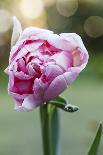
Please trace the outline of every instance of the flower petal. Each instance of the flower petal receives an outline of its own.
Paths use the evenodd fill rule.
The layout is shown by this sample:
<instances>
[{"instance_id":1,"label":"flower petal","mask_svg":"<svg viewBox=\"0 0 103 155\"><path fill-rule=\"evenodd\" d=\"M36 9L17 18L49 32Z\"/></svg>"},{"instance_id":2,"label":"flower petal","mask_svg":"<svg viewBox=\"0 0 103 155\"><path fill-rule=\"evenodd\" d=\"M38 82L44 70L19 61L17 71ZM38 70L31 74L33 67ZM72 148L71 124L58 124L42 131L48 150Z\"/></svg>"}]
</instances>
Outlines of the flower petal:
<instances>
[{"instance_id":1,"label":"flower petal","mask_svg":"<svg viewBox=\"0 0 103 155\"><path fill-rule=\"evenodd\" d=\"M41 33L36 36L39 38L39 39L48 41L48 43L57 48L63 50L70 51L74 50L77 46L75 43L65 39L60 36L56 34L48 33Z\"/></svg>"},{"instance_id":2,"label":"flower petal","mask_svg":"<svg viewBox=\"0 0 103 155\"><path fill-rule=\"evenodd\" d=\"M66 89L67 87L68 86L66 81L63 75L60 75L54 79L49 86L45 92L44 96L44 100L47 101L48 101L55 98L56 97Z\"/></svg>"},{"instance_id":3,"label":"flower petal","mask_svg":"<svg viewBox=\"0 0 103 155\"><path fill-rule=\"evenodd\" d=\"M58 53L53 55L51 58L51 59L55 60L56 64L60 66L62 67L60 68L64 68L62 69L66 70L70 67L72 66L73 61L72 56L70 52L62 51Z\"/></svg>"},{"instance_id":4,"label":"flower petal","mask_svg":"<svg viewBox=\"0 0 103 155\"><path fill-rule=\"evenodd\" d=\"M52 65L48 65L45 70L45 73L44 73L46 76L46 80L48 81L50 81L55 80L53 79L60 75L64 73L63 72L62 68L59 68L61 67L55 64L50 64Z\"/></svg>"},{"instance_id":5,"label":"flower petal","mask_svg":"<svg viewBox=\"0 0 103 155\"><path fill-rule=\"evenodd\" d=\"M53 33L53 32L46 29L43 29L35 27L30 27L25 29L24 30L22 34L19 39L20 40L30 38L28 39L33 39L33 36L36 40L38 37L35 37L39 34L44 33Z\"/></svg>"},{"instance_id":6,"label":"flower petal","mask_svg":"<svg viewBox=\"0 0 103 155\"><path fill-rule=\"evenodd\" d=\"M75 33L61 33L60 36L66 40L67 40L75 44L77 44L75 45L81 49L81 52L86 53L88 57L88 53L86 49L80 36Z\"/></svg>"},{"instance_id":7,"label":"flower petal","mask_svg":"<svg viewBox=\"0 0 103 155\"><path fill-rule=\"evenodd\" d=\"M14 27L13 25L13 30L11 42L11 47L14 45L19 38L20 34L21 34L22 30L21 24L18 19L14 16L13 19L13 23Z\"/></svg>"}]
</instances>

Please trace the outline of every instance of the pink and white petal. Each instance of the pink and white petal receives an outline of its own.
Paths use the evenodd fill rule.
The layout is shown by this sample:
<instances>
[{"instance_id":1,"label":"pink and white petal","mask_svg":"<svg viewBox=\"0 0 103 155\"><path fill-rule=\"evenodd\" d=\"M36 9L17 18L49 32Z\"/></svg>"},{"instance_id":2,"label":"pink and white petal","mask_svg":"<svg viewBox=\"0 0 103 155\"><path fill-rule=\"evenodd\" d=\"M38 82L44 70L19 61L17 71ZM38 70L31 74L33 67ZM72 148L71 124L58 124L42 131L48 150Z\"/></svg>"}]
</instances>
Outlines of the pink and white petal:
<instances>
[{"instance_id":1,"label":"pink and white petal","mask_svg":"<svg viewBox=\"0 0 103 155\"><path fill-rule=\"evenodd\" d=\"M29 40L32 36L36 36L41 33L53 33L53 32L46 29L43 29L35 27L31 27L24 29L24 30L21 35L19 39L20 40L27 38L29 38Z\"/></svg>"},{"instance_id":2,"label":"pink and white petal","mask_svg":"<svg viewBox=\"0 0 103 155\"><path fill-rule=\"evenodd\" d=\"M16 60L21 58L27 54L28 53L27 49L23 48L25 47L21 47L23 46L25 45L23 45L22 46L20 47L16 49L18 50L13 51L13 49L10 53L10 58L9 63L13 63L13 61L15 61L15 58ZM16 47L16 46L15 45L15 47Z\"/></svg>"},{"instance_id":3,"label":"pink and white petal","mask_svg":"<svg viewBox=\"0 0 103 155\"><path fill-rule=\"evenodd\" d=\"M69 41L56 34L48 33L40 33L39 35L38 33L38 38L42 39L40 40L44 40L48 41L49 44L57 48L58 49L69 51L73 51L77 46L74 42Z\"/></svg>"},{"instance_id":4,"label":"pink and white petal","mask_svg":"<svg viewBox=\"0 0 103 155\"><path fill-rule=\"evenodd\" d=\"M14 84L14 73L11 71L9 71L9 81L8 86L8 90L11 90L13 88Z\"/></svg>"},{"instance_id":5,"label":"pink and white petal","mask_svg":"<svg viewBox=\"0 0 103 155\"><path fill-rule=\"evenodd\" d=\"M15 104L14 109L15 110L18 112L22 112L23 110L22 106L22 102L15 100Z\"/></svg>"},{"instance_id":6,"label":"pink and white petal","mask_svg":"<svg viewBox=\"0 0 103 155\"><path fill-rule=\"evenodd\" d=\"M13 46L10 52L9 60L9 64L10 64L12 60L13 60L17 53L18 47L16 44L15 46Z\"/></svg>"},{"instance_id":7,"label":"pink and white petal","mask_svg":"<svg viewBox=\"0 0 103 155\"><path fill-rule=\"evenodd\" d=\"M48 82L55 80L53 79L62 74L63 74L63 69L59 66L55 64L50 64L52 65L47 65L45 69L45 73L44 73L46 76L47 81L50 81Z\"/></svg>"},{"instance_id":8,"label":"pink and white petal","mask_svg":"<svg viewBox=\"0 0 103 155\"><path fill-rule=\"evenodd\" d=\"M18 63L18 67L19 71L26 72L26 65L24 60L22 59L24 58L20 58L17 62Z\"/></svg>"},{"instance_id":9,"label":"pink and white petal","mask_svg":"<svg viewBox=\"0 0 103 155\"><path fill-rule=\"evenodd\" d=\"M34 93L37 94L38 97L42 100L43 100L44 92L48 85L48 83L43 83L41 79L36 78L34 82L33 89Z\"/></svg>"},{"instance_id":10,"label":"pink and white petal","mask_svg":"<svg viewBox=\"0 0 103 155\"><path fill-rule=\"evenodd\" d=\"M35 95L33 94L31 94L25 98L22 104L23 109L25 109L27 111L33 110L35 108L41 104L42 104L42 100L39 99L41 98L39 98Z\"/></svg>"},{"instance_id":11,"label":"pink and white petal","mask_svg":"<svg viewBox=\"0 0 103 155\"><path fill-rule=\"evenodd\" d=\"M27 44L27 46L24 42L26 41L22 42L24 41L18 41L15 46L13 46L12 50L11 48L9 63L10 63L16 59L22 58L24 56L29 52L35 52L35 50L37 50L43 43L43 41L38 41L40 40L36 41L32 43Z\"/></svg>"},{"instance_id":12,"label":"pink and white petal","mask_svg":"<svg viewBox=\"0 0 103 155\"><path fill-rule=\"evenodd\" d=\"M35 50L36 50L42 45L44 41L38 41L40 40L36 41L35 41L32 43L25 45L25 48L28 50L26 51L35 52Z\"/></svg>"},{"instance_id":13,"label":"pink and white petal","mask_svg":"<svg viewBox=\"0 0 103 155\"><path fill-rule=\"evenodd\" d=\"M70 52L62 51L59 53L55 54L50 58L53 59L56 63L56 64L60 66L65 70L66 70L70 67L71 67L73 62L72 55Z\"/></svg>"},{"instance_id":14,"label":"pink and white petal","mask_svg":"<svg viewBox=\"0 0 103 155\"><path fill-rule=\"evenodd\" d=\"M44 101L48 101L55 98L56 97L66 89L67 87L68 86L66 81L63 75L60 75L54 79L49 86L45 92L44 97Z\"/></svg>"},{"instance_id":15,"label":"pink and white petal","mask_svg":"<svg viewBox=\"0 0 103 155\"><path fill-rule=\"evenodd\" d=\"M8 94L10 95L16 100L22 101L24 98L28 96L28 94L22 94L22 95L17 93L11 92L13 91L8 90Z\"/></svg>"},{"instance_id":16,"label":"pink and white petal","mask_svg":"<svg viewBox=\"0 0 103 155\"><path fill-rule=\"evenodd\" d=\"M14 83L15 90L14 88L15 91L13 92L18 92L20 94L28 94L32 92L32 90L33 80L17 80L19 79L15 80L15 85Z\"/></svg>"},{"instance_id":17,"label":"pink and white petal","mask_svg":"<svg viewBox=\"0 0 103 155\"><path fill-rule=\"evenodd\" d=\"M73 67L68 68L68 70L71 69L69 70L75 71L75 70L79 73L85 68L88 62L88 54L82 52L80 48L78 48L76 52L76 54L74 50L72 54L73 54Z\"/></svg>"},{"instance_id":18,"label":"pink and white petal","mask_svg":"<svg viewBox=\"0 0 103 155\"><path fill-rule=\"evenodd\" d=\"M19 72L15 71L17 72L14 72L15 77L17 77L19 79L24 80L28 80L33 78L35 76L25 74L25 73L21 71Z\"/></svg>"},{"instance_id":19,"label":"pink and white petal","mask_svg":"<svg viewBox=\"0 0 103 155\"><path fill-rule=\"evenodd\" d=\"M65 39L71 42L74 42L78 48L79 47L81 50L81 52L86 53L88 56L88 53L86 49L80 36L75 33L61 33L60 36Z\"/></svg>"},{"instance_id":20,"label":"pink and white petal","mask_svg":"<svg viewBox=\"0 0 103 155\"><path fill-rule=\"evenodd\" d=\"M22 48L18 53L16 57L15 56L16 60L21 58L27 54L28 52L28 50L26 48Z\"/></svg>"},{"instance_id":21,"label":"pink and white petal","mask_svg":"<svg viewBox=\"0 0 103 155\"><path fill-rule=\"evenodd\" d=\"M84 53L80 50L82 49L77 49L82 53L80 55L81 63L80 67L79 67L81 71L85 68L88 62L89 57L88 53Z\"/></svg>"},{"instance_id":22,"label":"pink and white petal","mask_svg":"<svg viewBox=\"0 0 103 155\"><path fill-rule=\"evenodd\" d=\"M19 37L22 32L22 29L21 24L18 19L14 16L13 19L13 31L11 41L11 46L12 48L13 44L14 46L17 41Z\"/></svg>"},{"instance_id":23,"label":"pink and white petal","mask_svg":"<svg viewBox=\"0 0 103 155\"><path fill-rule=\"evenodd\" d=\"M78 77L79 73L77 72L65 72L63 75L66 81L68 86Z\"/></svg>"}]
</instances>

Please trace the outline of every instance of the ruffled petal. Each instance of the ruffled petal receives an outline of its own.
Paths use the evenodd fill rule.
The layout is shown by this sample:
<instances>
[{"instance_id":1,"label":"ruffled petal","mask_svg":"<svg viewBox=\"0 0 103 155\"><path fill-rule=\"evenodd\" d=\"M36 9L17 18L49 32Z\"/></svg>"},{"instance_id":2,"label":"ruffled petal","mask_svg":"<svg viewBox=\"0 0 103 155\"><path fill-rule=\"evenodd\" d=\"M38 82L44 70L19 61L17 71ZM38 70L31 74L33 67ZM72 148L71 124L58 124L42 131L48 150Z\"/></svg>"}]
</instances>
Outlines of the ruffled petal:
<instances>
[{"instance_id":1,"label":"ruffled petal","mask_svg":"<svg viewBox=\"0 0 103 155\"><path fill-rule=\"evenodd\" d=\"M60 49L61 50L72 51L78 46L74 43L76 42L72 42L68 40L67 40L56 34L48 33L41 33L36 36L39 38L39 39L48 41L48 43L56 48Z\"/></svg>"},{"instance_id":2,"label":"ruffled petal","mask_svg":"<svg viewBox=\"0 0 103 155\"><path fill-rule=\"evenodd\" d=\"M41 98L39 98L35 95L33 94L28 95L25 99L24 97L24 100L22 104L16 101L15 108L16 111L31 111L32 110L42 103L43 102L39 99Z\"/></svg>"},{"instance_id":3,"label":"ruffled petal","mask_svg":"<svg viewBox=\"0 0 103 155\"><path fill-rule=\"evenodd\" d=\"M56 62L57 65L62 66L60 67L64 69L65 70L66 70L70 67L72 66L73 61L72 54L70 52L62 51L58 53L53 55L51 58L52 59Z\"/></svg>"},{"instance_id":4,"label":"ruffled petal","mask_svg":"<svg viewBox=\"0 0 103 155\"><path fill-rule=\"evenodd\" d=\"M45 73L44 73L46 76L46 80L48 81L50 81L55 80L53 79L60 75L63 74L63 69L59 66L55 64L50 64L52 65L48 65L45 70Z\"/></svg>"},{"instance_id":5,"label":"ruffled petal","mask_svg":"<svg viewBox=\"0 0 103 155\"><path fill-rule=\"evenodd\" d=\"M68 85L66 81L66 80L63 75L60 75L54 79L49 86L45 92L44 96L44 100L47 101L48 101L55 98L56 97L66 89Z\"/></svg>"},{"instance_id":6,"label":"ruffled petal","mask_svg":"<svg viewBox=\"0 0 103 155\"><path fill-rule=\"evenodd\" d=\"M20 40L27 38L26 39L28 38L29 39L36 39L38 38L37 35L43 33L54 33L52 31L48 30L35 27L31 27L24 29L24 30L19 39ZM35 38L33 38L33 37L34 37Z\"/></svg>"}]
</instances>

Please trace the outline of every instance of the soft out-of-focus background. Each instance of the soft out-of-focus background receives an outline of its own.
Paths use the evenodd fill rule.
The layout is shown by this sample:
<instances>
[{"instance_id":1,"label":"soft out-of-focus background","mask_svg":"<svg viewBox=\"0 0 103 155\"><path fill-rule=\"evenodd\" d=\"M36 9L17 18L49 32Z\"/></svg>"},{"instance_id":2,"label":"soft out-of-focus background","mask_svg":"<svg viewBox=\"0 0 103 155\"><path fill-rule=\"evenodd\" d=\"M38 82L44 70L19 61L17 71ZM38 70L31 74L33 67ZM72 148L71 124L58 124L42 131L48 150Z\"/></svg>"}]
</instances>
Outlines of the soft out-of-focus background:
<instances>
[{"instance_id":1,"label":"soft out-of-focus background","mask_svg":"<svg viewBox=\"0 0 103 155\"><path fill-rule=\"evenodd\" d=\"M56 33L67 32L74 32L79 34L82 38L87 49L88 49L90 56L89 63L86 69L82 72L78 78L67 91L65 91L63 95L68 99L68 101L79 106L81 108L77 113L71 114L60 111L61 115L61 143L62 155L86 155L87 152L94 136L98 125L98 122L103 120L103 0L0 0L0 154L3 155L34 155L42 155L42 146L40 129L39 114L39 109L35 109L34 111L27 113L18 113L13 110L13 101L11 97L7 95L7 85L8 77L4 74L3 69L7 66L8 62L8 58L10 49L10 43L12 28L12 16L16 15L21 22L23 27L31 26L35 26L52 30ZM100 151L102 154L103 150L103 142L101 144Z\"/></svg>"}]
</instances>

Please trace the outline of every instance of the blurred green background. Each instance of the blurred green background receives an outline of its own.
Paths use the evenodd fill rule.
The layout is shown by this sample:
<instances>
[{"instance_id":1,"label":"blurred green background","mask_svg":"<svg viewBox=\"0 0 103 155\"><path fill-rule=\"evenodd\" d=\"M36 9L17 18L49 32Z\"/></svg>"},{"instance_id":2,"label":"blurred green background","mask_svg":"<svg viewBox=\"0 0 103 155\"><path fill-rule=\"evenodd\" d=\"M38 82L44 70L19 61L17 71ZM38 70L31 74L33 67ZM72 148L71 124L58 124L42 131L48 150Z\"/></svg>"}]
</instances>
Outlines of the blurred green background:
<instances>
[{"instance_id":1,"label":"blurred green background","mask_svg":"<svg viewBox=\"0 0 103 155\"><path fill-rule=\"evenodd\" d=\"M98 122L103 120L103 0L0 0L0 155L34 155L42 155L42 144L40 128L39 113L39 108L38 108L31 112L25 113L18 113L13 110L13 100L7 93L7 88L8 78L3 71L8 64L8 58L10 50L10 42L12 31L12 16L16 15L21 22L23 27L31 26L35 26L52 30L56 33L69 32L73 32L77 33L81 36L88 51L90 55L89 63L85 70L81 73L77 80L73 83L69 89L65 91L62 95L66 97L70 103L74 104L80 107L79 111L73 114L67 113L60 111L61 121L61 143L62 155L86 155L96 132ZM100 155L102 154L103 150L103 139L100 148Z\"/></svg>"}]
</instances>

